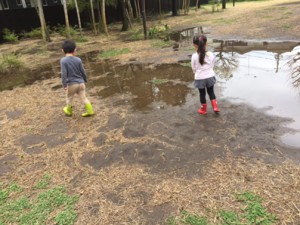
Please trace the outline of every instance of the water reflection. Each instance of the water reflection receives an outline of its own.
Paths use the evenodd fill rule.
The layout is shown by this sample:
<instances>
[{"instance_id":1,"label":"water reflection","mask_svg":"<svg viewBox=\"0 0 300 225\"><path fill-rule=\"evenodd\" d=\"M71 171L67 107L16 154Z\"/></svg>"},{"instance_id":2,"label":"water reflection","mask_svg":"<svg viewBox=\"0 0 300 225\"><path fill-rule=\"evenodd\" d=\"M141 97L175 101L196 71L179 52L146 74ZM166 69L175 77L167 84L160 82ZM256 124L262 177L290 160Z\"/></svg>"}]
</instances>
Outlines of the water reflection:
<instances>
[{"instance_id":1,"label":"water reflection","mask_svg":"<svg viewBox=\"0 0 300 225\"><path fill-rule=\"evenodd\" d=\"M125 65L121 65L108 61L104 61L97 63L91 63L89 69L92 82L89 82L89 88L100 87L97 92L98 95L104 98L117 94L130 94L133 96L131 100L134 108L137 108L142 110L151 108L155 104L177 106L185 103L186 96L190 89L187 84L193 80L191 69L177 64L164 64L153 68L149 65L133 64Z\"/></svg>"},{"instance_id":2,"label":"water reflection","mask_svg":"<svg viewBox=\"0 0 300 225\"><path fill-rule=\"evenodd\" d=\"M291 53L291 55L288 64L289 67L293 69L292 70L291 74L292 80L294 87L300 87L300 46L296 46Z\"/></svg>"},{"instance_id":3,"label":"water reflection","mask_svg":"<svg viewBox=\"0 0 300 225\"><path fill-rule=\"evenodd\" d=\"M251 51L244 54L236 53L239 65L236 69L232 71L232 75L230 79L221 79L222 85L224 89L222 93L224 98L228 99L236 103L245 103L250 104L257 108L269 109L268 113L278 116L292 118L294 121L286 125L290 128L300 131L300 98L298 90L292 88L294 83L291 79L291 68L287 66L290 58L290 53L280 53L280 57L278 57L278 53L263 51ZM294 147L296 142L298 147L300 146L299 133L288 135L282 137L282 141ZM224 53L224 57L228 58L233 55L230 53Z\"/></svg>"},{"instance_id":4,"label":"water reflection","mask_svg":"<svg viewBox=\"0 0 300 225\"><path fill-rule=\"evenodd\" d=\"M203 29L202 27L192 27L194 28L189 28L181 31L172 33L169 37L169 39L177 42L178 43L174 45L174 50L178 50L178 48L185 47L191 47L192 45L192 43L191 38L192 38L196 35L204 34Z\"/></svg>"}]
</instances>

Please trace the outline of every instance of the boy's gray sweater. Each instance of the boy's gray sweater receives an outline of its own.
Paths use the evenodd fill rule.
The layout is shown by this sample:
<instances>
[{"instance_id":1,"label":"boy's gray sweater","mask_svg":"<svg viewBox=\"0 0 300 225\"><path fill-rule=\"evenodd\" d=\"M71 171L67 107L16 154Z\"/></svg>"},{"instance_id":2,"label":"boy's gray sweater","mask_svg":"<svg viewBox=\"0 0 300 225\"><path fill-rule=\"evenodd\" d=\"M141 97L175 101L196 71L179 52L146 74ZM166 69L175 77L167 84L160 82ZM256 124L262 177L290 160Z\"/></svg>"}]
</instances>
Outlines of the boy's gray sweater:
<instances>
[{"instance_id":1,"label":"boy's gray sweater","mask_svg":"<svg viewBox=\"0 0 300 225\"><path fill-rule=\"evenodd\" d=\"M85 70L82 63L81 59L75 56L66 56L62 58L61 58L60 62L61 66L61 73L62 83L64 87L65 87L71 84L78 84L87 82L87 79Z\"/></svg>"}]
</instances>

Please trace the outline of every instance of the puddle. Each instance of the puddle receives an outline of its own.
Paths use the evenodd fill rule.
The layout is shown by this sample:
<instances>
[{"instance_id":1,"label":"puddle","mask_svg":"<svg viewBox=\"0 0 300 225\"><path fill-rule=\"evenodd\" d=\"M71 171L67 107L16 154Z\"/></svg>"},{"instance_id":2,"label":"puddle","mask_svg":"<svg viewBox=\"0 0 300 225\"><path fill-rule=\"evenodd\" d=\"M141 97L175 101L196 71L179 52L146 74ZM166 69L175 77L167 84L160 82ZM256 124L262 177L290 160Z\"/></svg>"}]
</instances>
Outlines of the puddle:
<instances>
[{"instance_id":1,"label":"puddle","mask_svg":"<svg viewBox=\"0 0 300 225\"><path fill-rule=\"evenodd\" d=\"M21 86L30 85L39 80L43 80L58 76L60 68L59 69L59 64L54 65L46 66L45 67L37 69L29 70L28 69L24 70L16 70L9 73L1 74L0 72L0 91L7 90L11 90L17 86Z\"/></svg>"},{"instance_id":2,"label":"puddle","mask_svg":"<svg viewBox=\"0 0 300 225\"><path fill-rule=\"evenodd\" d=\"M36 82L37 81L43 80L55 77L60 77L60 64L58 60L57 62L52 64L52 63L45 66L41 68L33 69L32 70L28 69L15 70L8 73L0 73L0 91L7 90L11 90L16 87L20 86L21 87L26 85L30 85ZM83 60L89 63L89 62L93 62L96 60L97 56L100 52L96 50L85 54L79 55ZM59 88L61 88L61 84L56 86L51 89L55 90Z\"/></svg>"},{"instance_id":3,"label":"puddle","mask_svg":"<svg viewBox=\"0 0 300 225\"><path fill-rule=\"evenodd\" d=\"M90 64L90 79L93 81L88 83L89 88L97 88L96 94L103 98L112 96L116 94L125 94L133 97L125 101L133 105L133 108L140 110L146 110L154 107L158 108L162 108L168 105L171 106L177 106L185 103L187 94L188 94L191 88L188 86L193 79L190 68L177 64L165 64L154 67L147 65L132 64L120 66L108 61L104 61L96 64Z\"/></svg>"},{"instance_id":4,"label":"puddle","mask_svg":"<svg viewBox=\"0 0 300 225\"><path fill-rule=\"evenodd\" d=\"M169 39L174 41L177 42L173 47L176 52L177 50L178 52L179 48L186 47L192 47L192 37L193 37L198 34L204 34L203 29L202 27L194 27L192 28L184 29L184 30L171 33L169 37Z\"/></svg>"},{"instance_id":5,"label":"puddle","mask_svg":"<svg viewBox=\"0 0 300 225\"><path fill-rule=\"evenodd\" d=\"M216 49L216 53L218 57L216 64L216 70L219 75L221 84L223 88L222 94L222 98L229 100L235 103L246 103L251 105L256 108L265 109L267 113L282 117L290 118L294 121L285 125L286 127L294 129L297 133L290 134L286 134L281 137L282 142L293 147L300 147L300 102L299 87L296 80L300 78L300 74L293 78L292 74L299 66L299 62L294 62L294 58L297 53L300 46L296 47L299 43L286 42L276 43L261 43L251 42L246 45L245 42L239 42L235 45L236 42L220 42Z\"/></svg>"},{"instance_id":6,"label":"puddle","mask_svg":"<svg viewBox=\"0 0 300 225\"><path fill-rule=\"evenodd\" d=\"M300 51L300 42L274 42L244 41L228 40L209 40L208 46L217 56L216 71L219 76L219 84L222 88L222 93L219 97L235 103L242 103L249 104L256 108L262 109L270 114L294 120L284 125L296 132L286 134L281 137L283 143L295 147L300 147L300 97L299 93L300 77L297 73L299 62L294 63L293 59ZM117 104L129 104L137 111L149 111L155 109L163 109L167 107L188 105L197 100L198 93L193 89L193 76L190 68L181 64L163 64L157 66L133 63L122 65L115 61L106 60L100 62L95 58L99 52L95 51L90 54L81 56L85 62L85 66L89 75L88 89L95 97L104 98L122 94L122 99ZM29 84L43 78L58 76L59 72L59 63L30 73L19 73L17 78L13 75L8 77L0 76L0 90L13 87L17 84ZM171 34L170 39L177 41L178 49L184 47L191 47L192 37L196 34L204 33L202 27L196 27ZM192 94L196 95L192 98L187 98ZM99 142L105 141L105 136ZM186 65L191 64L187 60ZM192 49L189 54L193 54ZM187 54L184 50L182 54ZM296 72L293 77L292 72Z\"/></svg>"}]
</instances>

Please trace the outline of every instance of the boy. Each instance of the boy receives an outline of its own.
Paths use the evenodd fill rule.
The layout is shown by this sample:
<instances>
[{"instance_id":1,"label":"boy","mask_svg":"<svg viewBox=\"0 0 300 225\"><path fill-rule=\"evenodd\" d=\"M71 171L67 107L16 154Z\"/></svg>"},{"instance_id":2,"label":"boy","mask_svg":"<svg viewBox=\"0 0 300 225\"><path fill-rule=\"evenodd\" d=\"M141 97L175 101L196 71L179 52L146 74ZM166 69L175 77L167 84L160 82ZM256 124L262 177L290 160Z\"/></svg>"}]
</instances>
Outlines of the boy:
<instances>
[{"instance_id":1,"label":"boy","mask_svg":"<svg viewBox=\"0 0 300 225\"><path fill-rule=\"evenodd\" d=\"M62 84L66 92L66 101L67 105L62 109L68 117L72 115L72 101L75 94L78 94L80 98L85 105L86 109L86 112L82 114L83 117L90 116L94 114L92 106L90 102L86 97L85 90L85 84L87 81L86 73L82 63L81 59L75 56L76 49L76 45L74 41L69 40L65 40L62 45L62 50L66 56L60 60L61 68L61 72Z\"/></svg>"}]
</instances>

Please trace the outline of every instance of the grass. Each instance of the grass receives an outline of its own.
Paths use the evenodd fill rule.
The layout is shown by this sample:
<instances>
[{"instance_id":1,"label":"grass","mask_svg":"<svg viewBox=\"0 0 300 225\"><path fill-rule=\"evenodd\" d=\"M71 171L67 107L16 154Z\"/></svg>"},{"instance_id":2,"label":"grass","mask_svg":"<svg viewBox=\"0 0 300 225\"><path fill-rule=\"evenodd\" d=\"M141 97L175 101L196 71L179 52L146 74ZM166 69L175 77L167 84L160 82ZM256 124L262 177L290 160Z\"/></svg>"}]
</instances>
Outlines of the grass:
<instances>
[{"instance_id":1,"label":"grass","mask_svg":"<svg viewBox=\"0 0 300 225\"><path fill-rule=\"evenodd\" d=\"M151 43L152 47L156 48L160 48L171 47L173 45L174 45L175 42L170 40L165 41L160 39L153 39Z\"/></svg>"},{"instance_id":2,"label":"grass","mask_svg":"<svg viewBox=\"0 0 300 225\"><path fill-rule=\"evenodd\" d=\"M211 215L209 217L195 214L191 214L190 212L183 210L178 217L173 217L175 216L170 217L166 220L166 224L171 225L209 225L213 224L222 225L270 225L274 224L277 220L275 216L269 213L266 208L262 205L262 201L261 197L254 194L250 192L246 192L239 194L235 194L237 203L240 203L239 207L236 211L238 212L225 210L222 209L217 212L217 216ZM211 223L211 221L215 221L216 218L218 222Z\"/></svg>"},{"instance_id":3,"label":"grass","mask_svg":"<svg viewBox=\"0 0 300 225\"><path fill-rule=\"evenodd\" d=\"M34 29L30 30L32 31L27 32L23 32L23 37L28 38L36 38L41 39L42 37L42 35L41 28L38 28Z\"/></svg>"},{"instance_id":4,"label":"grass","mask_svg":"<svg viewBox=\"0 0 300 225\"><path fill-rule=\"evenodd\" d=\"M69 196L66 192L65 188L58 186L49 188L51 177L50 175L44 175L40 181L30 190L25 193L23 189L16 184L5 186L4 184L0 186L0 225L11 224L40 224L38 225L53 223L61 225L72 225L76 220L77 214L74 208L78 198L77 196Z\"/></svg>"},{"instance_id":5,"label":"grass","mask_svg":"<svg viewBox=\"0 0 300 225\"><path fill-rule=\"evenodd\" d=\"M229 19L220 18L213 20L213 23L216 24L225 24L223 25L227 24L231 24L236 22L238 20L234 19Z\"/></svg>"},{"instance_id":6,"label":"grass","mask_svg":"<svg viewBox=\"0 0 300 225\"><path fill-rule=\"evenodd\" d=\"M262 225L269 225L273 224L276 220L276 216L273 215L267 212L267 211L262 204L262 198L249 192L245 192L241 194L237 194L237 199L242 202L246 204L246 206L245 210L246 214L245 216L249 224Z\"/></svg>"},{"instance_id":7,"label":"grass","mask_svg":"<svg viewBox=\"0 0 300 225\"><path fill-rule=\"evenodd\" d=\"M18 55L11 53L9 54L3 55L1 59L0 57L0 72L2 72L2 73L10 71L12 69L19 69L23 67L23 64Z\"/></svg>"},{"instance_id":8,"label":"grass","mask_svg":"<svg viewBox=\"0 0 300 225\"><path fill-rule=\"evenodd\" d=\"M189 61L187 62L183 62L179 64L182 65L182 66L191 68L191 62Z\"/></svg>"},{"instance_id":9,"label":"grass","mask_svg":"<svg viewBox=\"0 0 300 225\"><path fill-rule=\"evenodd\" d=\"M150 81L150 82L157 85L160 85L168 82L168 80L166 79L157 79L155 78Z\"/></svg>"},{"instance_id":10,"label":"grass","mask_svg":"<svg viewBox=\"0 0 300 225\"><path fill-rule=\"evenodd\" d=\"M102 58L107 59L105 58L110 58L115 57L119 55L130 53L132 51L128 48L123 48L121 49L113 49L100 53L99 57Z\"/></svg>"},{"instance_id":11,"label":"grass","mask_svg":"<svg viewBox=\"0 0 300 225\"><path fill-rule=\"evenodd\" d=\"M134 41L143 40L144 38L144 34L142 29L138 29L136 30L132 30L132 33L128 39L129 40Z\"/></svg>"},{"instance_id":12,"label":"grass","mask_svg":"<svg viewBox=\"0 0 300 225\"><path fill-rule=\"evenodd\" d=\"M9 29L5 28L3 30L3 39L8 42L17 42L18 40L18 35L15 34L14 31L10 31Z\"/></svg>"}]
</instances>

